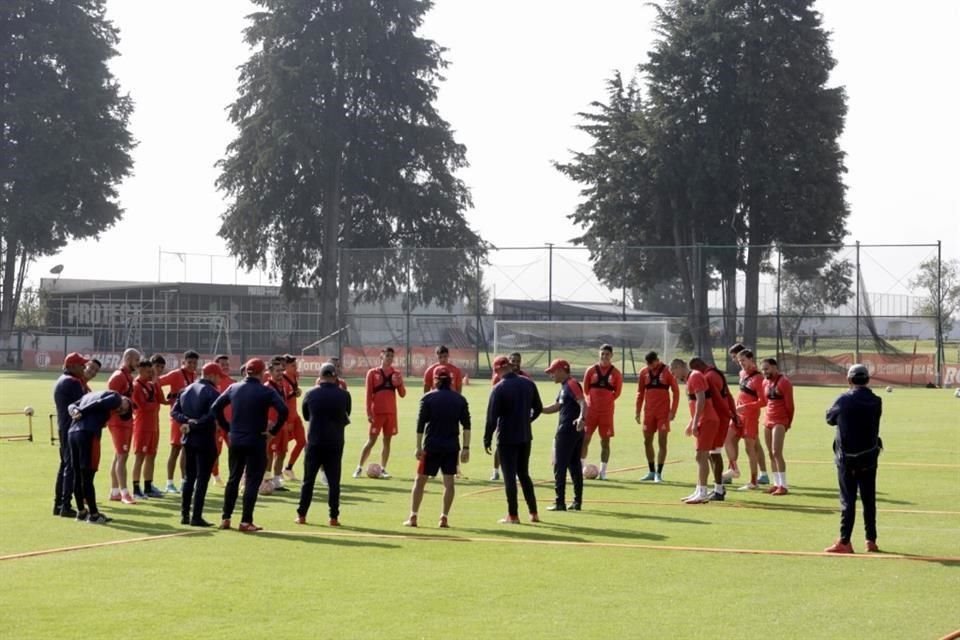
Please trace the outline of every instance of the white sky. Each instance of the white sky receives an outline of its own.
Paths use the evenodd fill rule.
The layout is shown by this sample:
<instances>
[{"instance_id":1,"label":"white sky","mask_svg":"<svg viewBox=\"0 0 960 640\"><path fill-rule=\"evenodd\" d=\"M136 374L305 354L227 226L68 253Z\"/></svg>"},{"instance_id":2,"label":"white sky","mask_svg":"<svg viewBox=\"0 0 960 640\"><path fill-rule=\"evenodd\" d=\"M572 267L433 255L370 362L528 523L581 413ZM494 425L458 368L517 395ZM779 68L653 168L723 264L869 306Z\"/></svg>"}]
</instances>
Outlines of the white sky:
<instances>
[{"instance_id":1,"label":"white sky","mask_svg":"<svg viewBox=\"0 0 960 640\"><path fill-rule=\"evenodd\" d=\"M618 68L628 77L651 46L653 10L637 0L437 0L423 32L448 48L447 80L440 89L439 108L467 149L471 167L461 174L473 193L475 208L468 213L469 222L487 240L499 246L567 244L578 232L566 217L578 202L578 187L552 168L551 161L569 159L569 149L584 149L588 140L574 129L577 113L604 96L604 82ZM34 283L56 264L64 264L63 277L156 281L161 267L164 281L235 281L231 260L188 257L184 263L171 253L227 254L217 232L224 201L214 187L216 162L235 133L224 110L236 95L236 69L248 56L240 35L252 6L242 0L164 0L108 0L108 15L121 30L120 54L112 68L137 105L130 125L138 144L133 175L119 188L125 218L96 241L75 242L58 255L38 260L29 271ZM960 4L954 0L877 1L823 0L817 5L834 37L835 83L847 86L849 112L842 147L847 153L850 239L868 243L933 243L942 239L944 258L960 256L958 191L960 132L957 118L960 69ZM876 251L872 259L900 280L928 251ZM268 282L256 274L239 275L239 283ZM594 297L578 290L566 297Z\"/></svg>"}]
</instances>

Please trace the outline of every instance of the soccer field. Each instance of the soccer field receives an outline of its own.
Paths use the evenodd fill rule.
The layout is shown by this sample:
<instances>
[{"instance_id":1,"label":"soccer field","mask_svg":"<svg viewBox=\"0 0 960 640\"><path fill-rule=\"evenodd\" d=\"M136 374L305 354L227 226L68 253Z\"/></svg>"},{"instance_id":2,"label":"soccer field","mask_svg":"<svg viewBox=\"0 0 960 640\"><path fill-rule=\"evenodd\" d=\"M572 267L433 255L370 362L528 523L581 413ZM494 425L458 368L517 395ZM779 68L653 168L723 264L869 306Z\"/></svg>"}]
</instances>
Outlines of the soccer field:
<instances>
[{"instance_id":1,"label":"soccer field","mask_svg":"<svg viewBox=\"0 0 960 640\"><path fill-rule=\"evenodd\" d=\"M340 529L326 527L325 491L319 485L307 527L294 525L297 492L260 497L255 520L266 530L256 535L193 529L179 525L179 499L171 497L131 506L108 502L110 449L107 437L96 487L104 510L115 521L102 527L50 516L57 453L48 440L46 415L52 412L53 376L0 372L0 411L35 406L35 441L0 443L0 638L378 638L705 638L939 638L960 627L960 510L954 494L960 474L960 401L948 390L901 389L885 394L882 433L886 447L878 476L878 542L884 554L863 554L862 521L854 528L854 556L830 556L820 551L837 537L839 521L836 479L831 450L832 432L822 415L840 389L797 388L798 417L785 445L791 494L783 497L731 491L725 503L686 506L678 500L691 492L695 474L691 441L682 435L687 409L673 427L664 485L638 483L646 469L640 429L633 421L633 382L620 399L609 481L587 481L583 512L547 513L552 497L550 455L555 416L543 416L536 422L532 466L543 523L529 525L521 508L522 527L497 525L506 508L501 484L488 482L492 462L482 451L482 424L489 387L484 381L465 388L476 423L470 463L465 466L447 531L435 528L440 502L440 480L429 483L417 530L403 528L414 471L414 426L419 393L413 389L400 404L400 434L394 440L390 480L344 479ZM344 467L352 470L365 437L360 385L353 381L356 422L348 428ZM205 515L216 521L224 490L211 486ZM23 430L24 417L0 417L0 436ZM545 402L555 397L556 385L539 383ZM600 442L595 442L590 459L597 462Z\"/></svg>"}]
</instances>

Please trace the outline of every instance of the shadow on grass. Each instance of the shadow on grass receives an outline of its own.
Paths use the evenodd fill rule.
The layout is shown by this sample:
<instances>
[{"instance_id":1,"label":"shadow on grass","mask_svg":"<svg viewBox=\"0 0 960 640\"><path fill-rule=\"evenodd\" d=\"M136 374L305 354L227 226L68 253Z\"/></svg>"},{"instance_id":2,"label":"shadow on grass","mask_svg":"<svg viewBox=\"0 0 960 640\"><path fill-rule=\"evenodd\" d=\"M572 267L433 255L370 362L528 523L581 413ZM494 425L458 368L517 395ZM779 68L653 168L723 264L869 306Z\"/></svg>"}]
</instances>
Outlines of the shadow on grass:
<instances>
[{"instance_id":1,"label":"shadow on grass","mask_svg":"<svg viewBox=\"0 0 960 640\"><path fill-rule=\"evenodd\" d=\"M706 521L680 517L674 517L657 515L640 513L620 512L612 511L596 510L589 507L589 502L583 509L590 514L624 519L647 520L651 520L681 524L704 525L710 525L715 523Z\"/></svg>"},{"instance_id":2,"label":"shadow on grass","mask_svg":"<svg viewBox=\"0 0 960 640\"><path fill-rule=\"evenodd\" d=\"M138 533L148 535L156 535L176 533L181 533L187 531L196 531L198 535L202 533L208 535L213 532L191 527L187 527L179 524L179 516L176 521L164 522L155 522L135 520L119 517L109 516L114 518L112 521L103 526L107 528Z\"/></svg>"},{"instance_id":3,"label":"shadow on grass","mask_svg":"<svg viewBox=\"0 0 960 640\"><path fill-rule=\"evenodd\" d=\"M606 527L594 527L580 526L572 524L551 521L540 524L543 526L575 532L588 537L584 542L598 542L594 539L598 536L612 538L636 540L661 541L667 540L669 537L662 534L644 531L633 530L613 529Z\"/></svg>"},{"instance_id":4,"label":"shadow on grass","mask_svg":"<svg viewBox=\"0 0 960 640\"><path fill-rule=\"evenodd\" d=\"M252 535L258 537L271 538L309 543L334 545L344 547L367 547L389 549L399 548L399 545L383 542L338 536L309 535L286 532L276 532L265 530Z\"/></svg>"}]
</instances>

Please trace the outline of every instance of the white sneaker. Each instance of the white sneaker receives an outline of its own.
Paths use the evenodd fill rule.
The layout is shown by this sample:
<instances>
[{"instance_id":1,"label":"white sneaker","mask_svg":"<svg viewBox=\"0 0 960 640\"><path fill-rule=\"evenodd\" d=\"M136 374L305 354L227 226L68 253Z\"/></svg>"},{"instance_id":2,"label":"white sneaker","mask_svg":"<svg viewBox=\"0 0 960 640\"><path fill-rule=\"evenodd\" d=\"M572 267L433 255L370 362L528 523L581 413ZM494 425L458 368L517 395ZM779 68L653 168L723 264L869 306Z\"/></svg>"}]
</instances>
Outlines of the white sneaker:
<instances>
[{"instance_id":1,"label":"white sneaker","mask_svg":"<svg viewBox=\"0 0 960 640\"><path fill-rule=\"evenodd\" d=\"M383 479L391 479L392 475L388 473L386 469L384 468L381 473L380 478Z\"/></svg>"},{"instance_id":2,"label":"white sneaker","mask_svg":"<svg viewBox=\"0 0 960 640\"><path fill-rule=\"evenodd\" d=\"M360 478L362 473L362 467L358 466L354 472L352 474L352 478Z\"/></svg>"},{"instance_id":3,"label":"white sneaker","mask_svg":"<svg viewBox=\"0 0 960 640\"><path fill-rule=\"evenodd\" d=\"M659 473L655 473L654 477L653 482L658 484L663 482L662 475Z\"/></svg>"},{"instance_id":4,"label":"white sneaker","mask_svg":"<svg viewBox=\"0 0 960 640\"><path fill-rule=\"evenodd\" d=\"M490 477L490 482L499 481L500 479L500 474L498 469L494 469Z\"/></svg>"},{"instance_id":5,"label":"white sneaker","mask_svg":"<svg viewBox=\"0 0 960 640\"><path fill-rule=\"evenodd\" d=\"M606 480L607 478L607 476L606 471L601 471L599 474L598 479L601 480Z\"/></svg>"},{"instance_id":6,"label":"white sneaker","mask_svg":"<svg viewBox=\"0 0 960 640\"><path fill-rule=\"evenodd\" d=\"M751 483L748 483L736 489L739 491L748 491L753 490L758 488L759 487L755 484Z\"/></svg>"},{"instance_id":7,"label":"white sneaker","mask_svg":"<svg viewBox=\"0 0 960 640\"><path fill-rule=\"evenodd\" d=\"M224 486L224 483L219 475L217 476L213 476L213 478L215 486L222 487Z\"/></svg>"},{"instance_id":8,"label":"white sneaker","mask_svg":"<svg viewBox=\"0 0 960 640\"><path fill-rule=\"evenodd\" d=\"M681 502L686 502L697 497L697 496L701 494L699 492L696 488L691 494L681 499Z\"/></svg>"},{"instance_id":9,"label":"white sneaker","mask_svg":"<svg viewBox=\"0 0 960 640\"><path fill-rule=\"evenodd\" d=\"M180 492L176 486L171 482L168 482L165 489L165 493L174 494L179 494Z\"/></svg>"},{"instance_id":10,"label":"white sneaker","mask_svg":"<svg viewBox=\"0 0 960 640\"><path fill-rule=\"evenodd\" d=\"M731 484L732 480L740 478L740 471L736 469L728 469L723 472L722 476L722 480L723 484Z\"/></svg>"},{"instance_id":11,"label":"white sneaker","mask_svg":"<svg viewBox=\"0 0 960 640\"><path fill-rule=\"evenodd\" d=\"M320 482L322 486L329 486L328 480L325 473L321 471L320 476Z\"/></svg>"},{"instance_id":12,"label":"white sneaker","mask_svg":"<svg viewBox=\"0 0 960 640\"><path fill-rule=\"evenodd\" d=\"M283 478L284 478L288 481L299 482L298 478L294 474L293 470L284 469L282 473Z\"/></svg>"}]
</instances>

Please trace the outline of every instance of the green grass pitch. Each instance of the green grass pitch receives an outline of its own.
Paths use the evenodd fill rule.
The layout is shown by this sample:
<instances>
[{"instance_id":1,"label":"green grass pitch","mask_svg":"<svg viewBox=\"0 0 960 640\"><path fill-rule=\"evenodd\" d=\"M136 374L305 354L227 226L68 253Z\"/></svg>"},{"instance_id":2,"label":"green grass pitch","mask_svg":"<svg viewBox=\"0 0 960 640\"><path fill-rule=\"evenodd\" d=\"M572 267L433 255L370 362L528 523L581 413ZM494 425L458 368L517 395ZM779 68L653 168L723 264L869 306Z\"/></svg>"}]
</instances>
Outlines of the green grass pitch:
<instances>
[{"instance_id":1,"label":"green grass pitch","mask_svg":"<svg viewBox=\"0 0 960 640\"><path fill-rule=\"evenodd\" d=\"M794 638L938 638L960 627L960 510L955 495L960 472L960 401L948 390L900 389L885 394L882 433L886 446L878 478L880 556L829 557L815 554L836 538L839 522L836 481L830 448L832 430L823 424L823 412L840 389L797 388L798 417L785 446L791 495L779 498L731 491L725 503L689 506L678 501L691 491L694 477L692 442L681 434L686 420L674 423L664 485L642 485L637 480L645 471L640 430L633 420L633 382L620 400L609 480L586 483L584 512L551 513L550 452L555 415L536 422L532 465L544 523L508 528L495 523L506 512L502 485L488 482L492 462L482 451L481 429L489 385L478 381L465 388L477 423L471 462L465 466L447 531L435 528L440 502L440 480L428 484L419 530L404 529L414 471L414 422L419 392L414 390L400 404L401 431L394 441L390 480L344 479L340 530L326 527L325 492L319 485L308 527L294 526L296 492L259 499L256 520L266 530L257 536L219 530L180 534L178 500L170 497L132 506L101 502L115 522L102 527L51 517L52 485L58 458L46 432L54 375L0 373L0 411L36 407L34 442L0 442L0 638L381 638L702 638L708 636ZM348 429L344 469L354 466L366 433L361 415ZM110 451L107 437L97 485L101 500L108 492ZM153 537L159 538L18 558L15 554ZM25 417L1 416L0 436L24 431ZM205 516L217 520L224 490L211 487ZM539 389L549 403L557 387L543 381ZM862 551L862 523L858 520L853 542ZM359 382L353 381L355 407L363 406ZM597 462L599 448L596 442L589 458Z\"/></svg>"}]
</instances>

